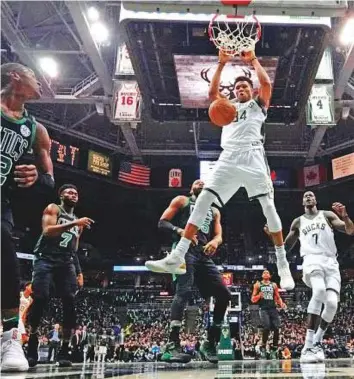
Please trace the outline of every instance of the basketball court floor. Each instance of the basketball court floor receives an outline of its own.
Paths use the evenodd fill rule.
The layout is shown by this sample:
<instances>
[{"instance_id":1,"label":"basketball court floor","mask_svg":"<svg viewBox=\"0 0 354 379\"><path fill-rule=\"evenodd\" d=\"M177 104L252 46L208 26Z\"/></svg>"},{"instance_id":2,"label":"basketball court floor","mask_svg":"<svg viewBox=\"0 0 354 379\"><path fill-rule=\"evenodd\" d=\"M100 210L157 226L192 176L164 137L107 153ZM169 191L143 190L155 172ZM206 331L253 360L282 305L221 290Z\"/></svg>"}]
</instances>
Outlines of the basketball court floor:
<instances>
[{"instance_id":1,"label":"basketball court floor","mask_svg":"<svg viewBox=\"0 0 354 379\"><path fill-rule=\"evenodd\" d=\"M69 369L59 368L54 365L39 365L35 368L31 369L28 373L4 373L0 376L5 379L53 378L72 379L90 379L109 378L132 379L205 379L262 378L302 378L306 379L341 378L345 379L354 378L354 359L337 359L335 360L328 360L324 363L318 364L300 364L298 360L286 361L243 361L223 362L216 365L210 364L206 362L192 362L186 365L159 363L151 363L87 364L76 364Z\"/></svg>"}]
</instances>

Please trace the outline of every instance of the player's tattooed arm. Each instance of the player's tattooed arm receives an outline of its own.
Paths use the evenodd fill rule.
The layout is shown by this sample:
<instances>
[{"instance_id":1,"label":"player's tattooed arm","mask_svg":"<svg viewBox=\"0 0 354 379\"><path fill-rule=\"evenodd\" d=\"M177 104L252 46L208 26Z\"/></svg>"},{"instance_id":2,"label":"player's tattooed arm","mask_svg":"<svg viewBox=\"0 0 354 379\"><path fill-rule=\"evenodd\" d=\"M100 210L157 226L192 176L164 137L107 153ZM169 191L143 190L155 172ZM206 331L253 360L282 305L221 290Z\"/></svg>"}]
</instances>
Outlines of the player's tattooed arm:
<instances>
[{"instance_id":1,"label":"player's tattooed arm","mask_svg":"<svg viewBox=\"0 0 354 379\"><path fill-rule=\"evenodd\" d=\"M337 213L335 213L331 211L324 211L324 214L332 226L332 227L338 231L345 233L349 235L354 235L354 224L352 220L350 219L345 206L342 204L337 202L332 205L332 209Z\"/></svg>"},{"instance_id":2,"label":"player's tattooed arm","mask_svg":"<svg viewBox=\"0 0 354 379\"><path fill-rule=\"evenodd\" d=\"M295 245L299 237L300 218L295 218L297 219L294 219L291 225L290 230L285 240L285 248L287 252L291 251Z\"/></svg>"},{"instance_id":3,"label":"player's tattooed arm","mask_svg":"<svg viewBox=\"0 0 354 379\"><path fill-rule=\"evenodd\" d=\"M214 235L213 239L206 244L203 249L206 254L210 256L211 256L215 253L217 249L222 243L223 242L222 237L222 236L221 215L219 210L215 208L212 208L214 217L213 219L214 223Z\"/></svg>"}]
</instances>

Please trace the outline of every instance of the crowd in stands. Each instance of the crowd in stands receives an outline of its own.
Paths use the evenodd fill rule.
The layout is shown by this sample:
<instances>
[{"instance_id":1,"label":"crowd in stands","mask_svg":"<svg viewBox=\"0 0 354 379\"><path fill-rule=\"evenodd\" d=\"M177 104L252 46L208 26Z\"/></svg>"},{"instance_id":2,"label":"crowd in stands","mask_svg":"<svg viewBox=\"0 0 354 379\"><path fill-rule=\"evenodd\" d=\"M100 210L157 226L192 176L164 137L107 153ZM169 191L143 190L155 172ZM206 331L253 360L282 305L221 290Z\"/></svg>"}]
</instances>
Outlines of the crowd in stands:
<instances>
[{"instance_id":1,"label":"crowd in stands","mask_svg":"<svg viewBox=\"0 0 354 379\"><path fill-rule=\"evenodd\" d=\"M73 338L72 346L77 360L81 361L85 355L87 360L93 360L101 345L105 354L101 354L101 359L108 361L153 361L159 359L168 340L169 328L169 303L157 302L153 293L140 290L136 290L128 292L121 292L114 290L90 289L83 289L77 295L77 310L79 326ZM347 357L354 354L354 281L343 285L340 304L335 320L326 333L324 343L327 358ZM299 358L304 343L307 305L310 294L306 287L300 288L289 297L289 309L279 311L281 315L282 323L279 354L280 359L286 357ZM246 358L256 358L260 347L260 328L258 310L248 306L249 302L250 286L243 288L244 298L241 328L241 343L238 335L233 341L237 356L242 356ZM181 344L185 352L191 354L194 359L201 359L199 352L199 346L205 336L205 318L201 310L192 333L181 332ZM53 299L43 321L41 331L41 346L50 346L50 333L54 324L61 321L61 306L59 300ZM202 304L195 298L192 303Z\"/></svg>"}]
</instances>

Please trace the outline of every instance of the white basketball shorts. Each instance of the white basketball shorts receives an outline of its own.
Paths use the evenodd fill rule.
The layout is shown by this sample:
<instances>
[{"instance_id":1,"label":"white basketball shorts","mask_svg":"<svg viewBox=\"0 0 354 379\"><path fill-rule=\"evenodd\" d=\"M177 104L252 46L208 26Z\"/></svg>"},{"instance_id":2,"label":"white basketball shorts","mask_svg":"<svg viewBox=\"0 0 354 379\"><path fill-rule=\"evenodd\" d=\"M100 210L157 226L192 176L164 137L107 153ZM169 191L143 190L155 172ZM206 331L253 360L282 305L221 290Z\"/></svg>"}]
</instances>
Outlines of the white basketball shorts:
<instances>
[{"instance_id":1,"label":"white basketball shorts","mask_svg":"<svg viewBox=\"0 0 354 379\"><path fill-rule=\"evenodd\" d=\"M221 207L237 192L240 187L245 187L250 200L265 195L269 194L273 197L273 185L270 176L270 172L263 145L255 148L235 151L230 151L224 150L221 154L212 172L206 181L204 188L215 194Z\"/></svg>"},{"instance_id":2,"label":"white basketball shorts","mask_svg":"<svg viewBox=\"0 0 354 379\"><path fill-rule=\"evenodd\" d=\"M303 280L306 285L311 288L310 278L312 273L315 271L319 271L322 273L325 283L327 289L334 289L339 295L341 287L341 278L338 261L335 257L329 257L325 255L319 254L310 254L303 257L303 263L302 267L303 271Z\"/></svg>"}]
</instances>

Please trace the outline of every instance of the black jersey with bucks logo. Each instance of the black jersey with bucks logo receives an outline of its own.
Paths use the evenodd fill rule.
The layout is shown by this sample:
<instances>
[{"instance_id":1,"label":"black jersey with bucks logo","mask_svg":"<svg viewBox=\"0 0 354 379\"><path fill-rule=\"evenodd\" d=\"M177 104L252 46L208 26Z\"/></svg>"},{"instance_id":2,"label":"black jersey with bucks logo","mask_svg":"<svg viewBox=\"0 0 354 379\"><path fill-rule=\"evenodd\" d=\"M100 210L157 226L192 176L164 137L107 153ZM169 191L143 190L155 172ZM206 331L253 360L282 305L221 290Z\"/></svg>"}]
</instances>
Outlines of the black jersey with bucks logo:
<instances>
[{"instance_id":1,"label":"black jersey with bucks logo","mask_svg":"<svg viewBox=\"0 0 354 379\"><path fill-rule=\"evenodd\" d=\"M22 119L12 119L1 111L1 123L0 127L1 133L1 173L0 177L2 202L7 201L9 196L11 187L14 186L13 173L15 167L19 159L30 150L36 134L36 123L34 118L28 115L26 109Z\"/></svg>"},{"instance_id":2,"label":"black jersey with bucks logo","mask_svg":"<svg viewBox=\"0 0 354 379\"><path fill-rule=\"evenodd\" d=\"M275 284L271 282L265 284L262 280L260 283L260 293L263 293L263 298L261 299L260 300L258 304L261 309L269 309L276 308L276 305L274 299L274 286Z\"/></svg>"},{"instance_id":3,"label":"black jersey with bucks logo","mask_svg":"<svg viewBox=\"0 0 354 379\"><path fill-rule=\"evenodd\" d=\"M53 237L49 237L42 234L39 239L35 247L34 252L37 257L42 257L49 260L54 261L66 261L71 258L76 250L77 241L79 237L80 231L78 226L74 226L69 230L64 232L59 236ZM57 221L57 225L60 225L72 222L78 218L75 215L66 213L64 209L58 204L59 211Z\"/></svg>"},{"instance_id":4,"label":"black jersey with bucks logo","mask_svg":"<svg viewBox=\"0 0 354 379\"><path fill-rule=\"evenodd\" d=\"M207 244L211 239L213 231L213 225L214 215L213 208L209 207L206 217L202 225L199 229L197 233L197 237L200 244L203 245ZM172 221L173 224L182 229L184 229L193 210L195 205L196 199L193 197L189 197L187 203L177 214Z\"/></svg>"}]
</instances>

